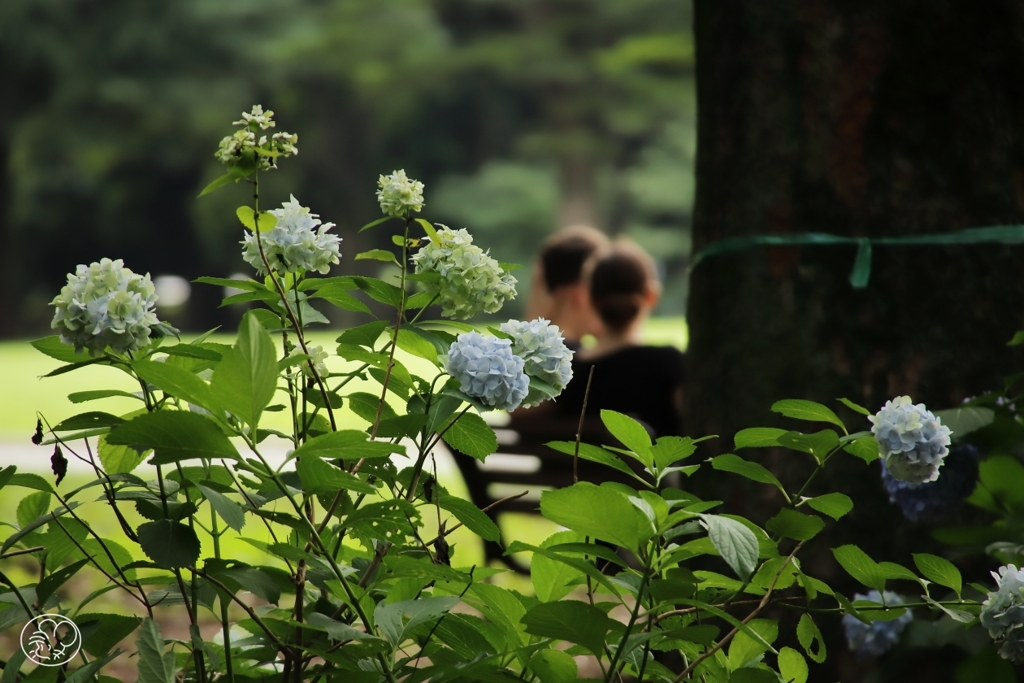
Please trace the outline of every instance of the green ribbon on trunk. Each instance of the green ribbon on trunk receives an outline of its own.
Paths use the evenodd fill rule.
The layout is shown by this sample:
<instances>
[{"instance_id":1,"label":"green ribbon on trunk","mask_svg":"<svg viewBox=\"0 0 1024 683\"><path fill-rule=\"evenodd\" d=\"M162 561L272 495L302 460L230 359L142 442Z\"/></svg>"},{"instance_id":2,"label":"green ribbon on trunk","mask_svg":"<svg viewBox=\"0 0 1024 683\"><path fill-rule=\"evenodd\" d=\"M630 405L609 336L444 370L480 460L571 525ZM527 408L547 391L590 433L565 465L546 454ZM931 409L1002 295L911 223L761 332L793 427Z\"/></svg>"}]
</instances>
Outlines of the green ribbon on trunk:
<instances>
[{"instance_id":1,"label":"green ribbon on trunk","mask_svg":"<svg viewBox=\"0 0 1024 683\"><path fill-rule=\"evenodd\" d=\"M857 246L857 252L849 279L853 288L862 289L866 287L870 278L873 246L938 246L984 244L988 243L1003 244L1024 244L1024 225L973 228L945 233L895 237L848 237L822 233L803 233L787 235L759 235L728 238L713 243L698 252L693 258L690 265L691 270L708 257L745 250L761 246Z\"/></svg>"}]
</instances>

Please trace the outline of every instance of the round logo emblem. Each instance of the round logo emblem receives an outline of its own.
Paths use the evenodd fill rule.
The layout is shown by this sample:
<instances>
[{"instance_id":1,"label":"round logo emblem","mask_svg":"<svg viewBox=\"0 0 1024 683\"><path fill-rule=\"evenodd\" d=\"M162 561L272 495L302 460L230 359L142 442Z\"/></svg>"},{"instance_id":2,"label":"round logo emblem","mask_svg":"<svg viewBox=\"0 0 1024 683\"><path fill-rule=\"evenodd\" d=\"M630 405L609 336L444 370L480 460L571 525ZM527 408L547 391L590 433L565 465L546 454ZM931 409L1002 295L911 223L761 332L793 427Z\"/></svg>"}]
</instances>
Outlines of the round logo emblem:
<instances>
[{"instance_id":1,"label":"round logo emblem","mask_svg":"<svg viewBox=\"0 0 1024 683\"><path fill-rule=\"evenodd\" d=\"M40 666L60 666L72 660L80 650L82 642L81 634L77 626L70 619L59 614L42 614L27 622L21 633L21 647L28 659Z\"/></svg>"}]
</instances>

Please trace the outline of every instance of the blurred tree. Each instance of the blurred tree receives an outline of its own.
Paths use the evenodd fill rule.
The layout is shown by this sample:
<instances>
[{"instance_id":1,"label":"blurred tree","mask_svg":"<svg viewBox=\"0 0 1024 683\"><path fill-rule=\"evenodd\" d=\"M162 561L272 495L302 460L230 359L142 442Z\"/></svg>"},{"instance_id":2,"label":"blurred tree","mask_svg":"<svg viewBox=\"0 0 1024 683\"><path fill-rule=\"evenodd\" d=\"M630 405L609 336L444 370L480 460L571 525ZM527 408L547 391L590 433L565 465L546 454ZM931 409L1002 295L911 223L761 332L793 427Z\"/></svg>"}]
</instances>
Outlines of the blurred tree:
<instances>
[{"instance_id":1,"label":"blurred tree","mask_svg":"<svg viewBox=\"0 0 1024 683\"><path fill-rule=\"evenodd\" d=\"M992 2L982 11L967 0L769 3L746 0L695 0L699 120L694 252L730 237L811 232L873 237L927 234L1024 221L1024 43L1024 11L1019 3ZM1003 376L1020 369L1021 357L1005 346L1015 330L1024 327L1024 291L1020 284L1024 247L983 245L959 247L875 247L872 277L866 290L853 289L848 281L855 250L851 247L756 248L710 258L694 270L689 307L688 429L695 434L720 434L720 449L730 449L736 429L756 425L800 426L768 412L773 401L792 396L823 401L860 429L869 424L834 401L842 395L875 410L887 399L905 393L937 410L1001 385ZM829 537L814 540L822 547L853 540L879 559L909 562L908 552L928 549L926 533L899 520L883 496L876 469L847 456L834 483L857 500L857 511ZM888 659L893 673L872 680L947 680L958 651L948 648L925 657ZM839 655L814 677L824 680L861 681L874 663L852 661L831 625ZM853 590L824 552L812 562L823 578ZM764 454L784 482L807 462ZM756 508L759 492L739 488L724 493L732 501Z\"/></svg>"}]
</instances>

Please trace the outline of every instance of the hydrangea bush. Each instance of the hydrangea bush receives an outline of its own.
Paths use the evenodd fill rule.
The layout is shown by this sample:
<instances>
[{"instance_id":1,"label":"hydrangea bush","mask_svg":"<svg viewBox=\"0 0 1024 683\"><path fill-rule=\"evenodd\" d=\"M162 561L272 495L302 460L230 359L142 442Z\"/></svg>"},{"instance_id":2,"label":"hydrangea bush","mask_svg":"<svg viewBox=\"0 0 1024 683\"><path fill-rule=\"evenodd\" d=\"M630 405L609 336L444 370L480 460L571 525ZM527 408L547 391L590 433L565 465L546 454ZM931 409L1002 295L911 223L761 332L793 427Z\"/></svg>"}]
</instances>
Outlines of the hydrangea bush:
<instances>
[{"instance_id":1,"label":"hydrangea bush","mask_svg":"<svg viewBox=\"0 0 1024 683\"><path fill-rule=\"evenodd\" d=\"M883 655L899 641L900 634L913 619L913 613L906 610L894 619L872 620L866 623L850 614L843 615L842 623L849 648L863 658ZM888 607L903 605L904 601L898 594L888 591L881 593L875 589L865 594L855 594L853 599L867 601Z\"/></svg>"},{"instance_id":2,"label":"hydrangea bush","mask_svg":"<svg viewBox=\"0 0 1024 683\"><path fill-rule=\"evenodd\" d=\"M540 494L539 512L562 529L538 546L506 538L507 555L531 554L530 590L513 590L491 582L501 568L469 566L448 538L460 526L491 542L502 539L492 514L450 493L435 477L435 449L442 441L462 456L484 459L497 449L497 437L480 413L555 400L572 377L571 356L557 327L542 319L473 327L459 321L480 313L495 313L516 294L511 270L474 244L471 235L413 216L425 209L424 186L401 171L380 177L377 194L384 217L362 228L396 225L392 251L376 249L357 256L399 266L395 282L354 274L338 248L344 229L324 222L294 198L269 212L258 204L263 175L297 152L297 136L274 132L273 113L258 106L243 116L216 154L228 169L203 194L240 181L253 185L253 204L235 211L243 231L243 258L258 276L244 281L206 276L198 282L243 290L224 301L248 306L232 345L208 336L171 342L174 330L156 319L152 284L114 260L79 267L55 301L54 335L32 344L62 363L59 374L98 364L115 367L138 382L137 393L102 388L71 394L71 401L98 406L54 424L41 415L33 442L51 447L55 484L10 466L0 470L0 486L29 489L0 548L0 562L31 566L31 578L16 582L1 570L0 619L7 626L54 609L75 618L85 636L83 653L62 675L76 683L107 673L127 641L142 683L235 681L350 682L628 680L713 683L810 680L827 653L818 622L843 618L853 649L879 655L915 611L988 628L1005 657L1016 659L1021 597L1016 568L1007 567L990 597L966 594L958 568L939 555L915 554L913 567L873 560L853 544L833 549L836 564L871 592L849 598L800 563L804 549L854 508L846 494L816 488L817 475L839 458L883 459L889 473L915 486L942 476L951 433L946 421L901 396L876 413L843 399L870 431L852 431L830 408L810 401L786 400L772 406L794 429L752 428L735 434L732 453L696 458L700 439L670 436L653 439L639 422L619 413L602 411L608 445L579 443L575 422L565 426L566 440L549 443L554 457L589 460L614 469L632 484L579 482ZM781 508L769 519L748 521L697 495L701 473L713 468L770 488ZM310 326L324 323L323 304L369 316L367 322L344 330L330 349L308 340ZM804 464L799 479L781 481L757 460L763 448L788 449ZM80 571L102 577L103 586L76 605L62 587ZM74 489L62 481L70 456L88 464L96 479ZM957 436L979 429L978 409L968 406L957 411ZM187 639L172 638L161 625L174 610L189 626ZM109 514L124 536L106 538L92 524L98 514ZM116 415L103 409L112 396L135 401L136 409ZM278 464L266 457L270 438L284 440L288 455ZM918 593L899 604L885 588L896 580ZM266 552L257 563L246 563L231 550L245 545ZM23 658L2 663L4 680L16 680ZM1002 502L974 492L971 503L997 511ZM285 413L290 430L268 427L269 412ZM128 599L103 612L110 590Z\"/></svg>"}]
</instances>

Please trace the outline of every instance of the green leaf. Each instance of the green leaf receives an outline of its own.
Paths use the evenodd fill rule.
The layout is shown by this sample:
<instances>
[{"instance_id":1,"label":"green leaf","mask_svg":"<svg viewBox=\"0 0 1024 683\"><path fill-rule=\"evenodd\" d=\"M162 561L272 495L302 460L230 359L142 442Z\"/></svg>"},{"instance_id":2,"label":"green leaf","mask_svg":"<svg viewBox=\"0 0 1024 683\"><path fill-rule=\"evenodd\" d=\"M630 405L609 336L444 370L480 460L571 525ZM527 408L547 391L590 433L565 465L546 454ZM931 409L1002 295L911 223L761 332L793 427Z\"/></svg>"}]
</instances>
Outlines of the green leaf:
<instances>
[{"instance_id":1,"label":"green leaf","mask_svg":"<svg viewBox=\"0 0 1024 683\"><path fill-rule=\"evenodd\" d=\"M424 230L428 237L433 243L438 244L438 237L434 227L428 220L421 218L416 218L415 220Z\"/></svg>"},{"instance_id":2,"label":"green leaf","mask_svg":"<svg viewBox=\"0 0 1024 683\"><path fill-rule=\"evenodd\" d=\"M493 521L473 503L448 494L441 494L439 504L441 508L453 514L465 527L485 540L496 542L500 540L500 531Z\"/></svg>"},{"instance_id":3,"label":"green leaf","mask_svg":"<svg viewBox=\"0 0 1024 683\"><path fill-rule=\"evenodd\" d=\"M708 530L709 537L712 543L722 557L742 580L747 580L756 567L758 555L758 543L757 538L751 530L743 524L733 519L716 515L701 514L699 517Z\"/></svg>"},{"instance_id":4,"label":"green leaf","mask_svg":"<svg viewBox=\"0 0 1024 683\"><path fill-rule=\"evenodd\" d=\"M275 392L277 377L277 361L273 341L266 330L252 313L247 312L239 327L237 342L216 367L210 387L214 397L221 406L252 427L256 427L263 410L270 402Z\"/></svg>"},{"instance_id":5,"label":"green leaf","mask_svg":"<svg viewBox=\"0 0 1024 683\"><path fill-rule=\"evenodd\" d=\"M737 634L729 646L728 659L730 671L736 671L758 658L769 648L764 643L772 644L778 636L778 624L775 620L763 619L754 619L748 622L748 627L759 635L762 640L756 640L744 631Z\"/></svg>"},{"instance_id":6,"label":"green leaf","mask_svg":"<svg viewBox=\"0 0 1024 683\"><path fill-rule=\"evenodd\" d=\"M0 470L0 489L6 486L11 480L16 473L17 469L16 465L10 465Z\"/></svg>"},{"instance_id":7,"label":"green leaf","mask_svg":"<svg viewBox=\"0 0 1024 683\"><path fill-rule=\"evenodd\" d=\"M787 399L779 401L772 405L771 410L787 417L806 421L831 423L838 426L845 431L845 425L832 410L821 404L807 400L795 399Z\"/></svg>"},{"instance_id":8,"label":"green leaf","mask_svg":"<svg viewBox=\"0 0 1024 683\"><path fill-rule=\"evenodd\" d=\"M165 410L140 415L112 430L105 438L108 444L132 446L139 453L152 448L156 453L150 462L155 465L172 463L191 458L223 459L240 459L237 451L222 430L210 419L197 413Z\"/></svg>"},{"instance_id":9,"label":"green leaf","mask_svg":"<svg viewBox=\"0 0 1024 683\"><path fill-rule=\"evenodd\" d=\"M267 212L260 212L257 220L253 207L241 206L236 209L236 215L244 227L251 231L256 231L257 221L259 225L259 232L263 233L268 232L276 226L277 219L274 215Z\"/></svg>"},{"instance_id":10,"label":"green leaf","mask_svg":"<svg viewBox=\"0 0 1024 683\"><path fill-rule=\"evenodd\" d=\"M48 512L50 503L51 494L47 492L37 492L24 497L20 502L17 508L16 517L19 526L24 527L30 524Z\"/></svg>"},{"instance_id":11,"label":"green leaf","mask_svg":"<svg viewBox=\"0 0 1024 683\"><path fill-rule=\"evenodd\" d=\"M772 447L780 445L777 438L788 432L785 430L773 428L748 428L737 432L734 438L734 447L737 449L751 447Z\"/></svg>"},{"instance_id":12,"label":"green leaf","mask_svg":"<svg viewBox=\"0 0 1024 683\"><path fill-rule=\"evenodd\" d=\"M403 292L399 287L376 278L362 277L356 277L352 279L360 289L376 301L396 307L400 305L403 296Z\"/></svg>"},{"instance_id":13,"label":"green leaf","mask_svg":"<svg viewBox=\"0 0 1024 683\"><path fill-rule=\"evenodd\" d=\"M373 620L378 630L382 632L385 638L394 645L398 645L406 639L408 633L421 624L426 623L447 613L459 602L459 598L454 596L435 596L410 600L406 600L390 604L380 603L376 607Z\"/></svg>"},{"instance_id":14,"label":"green leaf","mask_svg":"<svg viewBox=\"0 0 1024 683\"><path fill-rule=\"evenodd\" d=\"M646 483L625 463L616 455L605 449L595 445L579 443L579 458L585 460L606 465L616 470ZM557 451L571 456L575 455L576 443L571 441L549 442L545 445Z\"/></svg>"},{"instance_id":15,"label":"green leaf","mask_svg":"<svg viewBox=\"0 0 1024 683\"><path fill-rule=\"evenodd\" d=\"M5 539L2 546L0 546L0 556L4 553L11 547L36 529L48 523L57 517L64 515L68 510L72 510L79 506L81 503L77 501L70 501L66 508L62 506L47 514L22 528Z\"/></svg>"},{"instance_id":16,"label":"green leaf","mask_svg":"<svg viewBox=\"0 0 1024 683\"><path fill-rule=\"evenodd\" d=\"M380 396L376 396L365 392L356 392L347 396L349 410L372 425L375 421L379 409L380 411L381 419L390 419L398 416L392 407L385 402L382 405Z\"/></svg>"},{"instance_id":17,"label":"green leaf","mask_svg":"<svg viewBox=\"0 0 1024 683\"><path fill-rule=\"evenodd\" d=\"M546 649L535 652L530 661L530 667L541 683L569 683L577 680L578 672L578 667L575 660L563 650Z\"/></svg>"},{"instance_id":18,"label":"green leaf","mask_svg":"<svg viewBox=\"0 0 1024 683\"><path fill-rule=\"evenodd\" d=\"M547 519L588 536L622 546L636 552L640 541L651 537L653 532L650 521L622 494L610 487L599 487L587 482L579 482L567 488L545 491L541 495L541 513Z\"/></svg>"},{"instance_id":19,"label":"green leaf","mask_svg":"<svg viewBox=\"0 0 1024 683\"><path fill-rule=\"evenodd\" d=\"M1007 342L1007 346L1018 346L1024 344L1024 330L1016 332L1011 340Z\"/></svg>"},{"instance_id":20,"label":"green leaf","mask_svg":"<svg viewBox=\"0 0 1024 683\"><path fill-rule=\"evenodd\" d=\"M821 633L810 614L805 613L801 615L796 631L798 640L801 646L811 660L819 664L824 662L826 658L826 647Z\"/></svg>"},{"instance_id":21,"label":"green leaf","mask_svg":"<svg viewBox=\"0 0 1024 683\"><path fill-rule=\"evenodd\" d=\"M946 559L934 555L921 553L912 555L918 569L925 578L937 584L950 588L959 596L962 589L962 578L958 569Z\"/></svg>"},{"instance_id":22,"label":"green leaf","mask_svg":"<svg viewBox=\"0 0 1024 683\"><path fill-rule=\"evenodd\" d=\"M804 434L792 431L786 432L778 437L779 445L792 449L808 453L814 456L819 462L839 445L839 438L835 431L829 430L825 430L812 434Z\"/></svg>"},{"instance_id":23,"label":"green leaf","mask_svg":"<svg viewBox=\"0 0 1024 683\"><path fill-rule=\"evenodd\" d=\"M54 431L69 431L88 430L100 428L113 427L123 423L125 419L103 412L87 412L73 416L62 421L53 428Z\"/></svg>"},{"instance_id":24,"label":"green leaf","mask_svg":"<svg viewBox=\"0 0 1024 683\"><path fill-rule=\"evenodd\" d=\"M367 305L350 294L344 288L337 286L326 286L319 289L311 298L320 298L343 310L372 314Z\"/></svg>"},{"instance_id":25,"label":"green leaf","mask_svg":"<svg viewBox=\"0 0 1024 683\"><path fill-rule=\"evenodd\" d=\"M373 639L373 636L342 622L332 619L328 616L317 612L313 612L308 616L307 621L311 627L327 632L332 639L338 641L347 641Z\"/></svg>"},{"instance_id":26,"label":"green leaf","mask_svg":"<svg viewBox=\"0 0 1024 683\"><path fill-rule=\"evenodd\" d=\"M534 554L529 565L531 578L537 598L544 602L561 599L575 587L577 580L583 578L584 574L569 565L550 558L542 554ZM540 547L546 548L563 543L583 541L584 536L574 531L559 531L546 538Z\"/></svg>"},{"instance_id":27,"label":"green leaf","mask_svg":"<svg viewBox=\"0 0 1024 683\"><path fill-rule=\"evenodd\" d=\"M872 414L865 408L845 398L841 398L837 400L850 409L854 411L863 415L868 416Z\"/></svg>"},{"instance_id":28,"label":"green leaf","mask_svg":"<svg viewBox=\"0 0 1024 683\"><path fill-rule=\"evenodd\" d=\"M197 484L197 488L200 490L212 507L228 526L236 531L240 531L244 525L245 521L243 508L236 502L228 498L223 494L207 486Z\"/></svg>"},{"instance_id":29,"label":"green leaf","mask_svg":"<svg viewBox=\"0 0 1024 683\"><path fill-rule=\"evenodd\" d=\"M995 418L995 413L991 408L968 406L963 406L957 408L935 411L935 415L943 425L947 426L958 439L991 424Z\"/></svg>"},{"instance_id":30,"label":"green leaf","mask_svg":"<svg viewBox=\"0 0 1024 683\"><path fill-rule=\"evenodd\" d=\"M1014 683L1018 680L1015 671L1014 665L1000 656L997 648L991 644L972 656L965 658L956 668L956 683Z\"/></svg>"},{"instance_id":31,"label":"green leaf","mask_svg":"<svg viewBox=\"0 0 1024 683\"><path fill-rule=\"evenodd\" d=\"M112 397L123 397L142 401L140 397L128 392L119 390L96 390L94 391L88 391L74 392L68 395L68 400L72 403L76 404L89 401Z\"/></svg>"},{"instance_id":32,"label":"green leaf","mask_svg":"<svg viewBox=\"0 0 1024 683\"><path fill-rule=\"evenodd\" d=\"M214 412L218 409L213 400L213 395L209 386L204 381L194 374L182 368L162 362L139 360L132 363L133 368L140 378L162 390L166 393Z\"/></svg>"},{"instance_id":33,"label":"green leaf","mask_svg":"<svg viewBox=\"0 0 1024 683\"><path fill-rule=\"evenodd\" d=\"M449 425L442 437L447 444L456 450L466 455L482 460L487 456L497 451L498 445L496 436L492 428L478 415L470 411L459 416L455 416L449 421Z\"/></svg>"},{"instance_id":34,"label":"green leaf","mask_svg":"<svg viewBox=\"0 0 1024 683\"><path fill-rule=\"evenodd\" d=\"M69 344L62 342L59 334L38 339L30 342L33 347L42 353L50 357L63 362L77 364L91 359L88 353L83 350L76 353L74 346Z\"/></svg>"},{"instance_id":35,"label":"green leaf","mask_svg":"<svg viewBox=\"0 0 1024 683\"><path fill-rule=\"evenodd\" d=\"M82 635L82 645L86 652L96 657L102 657L112 650L118 643L134 631L142 621L136 617L102 613L76 614L74 620Z\"/></svg>"},{"instance_id":36,"label":"green leaf","mask_svg":"<svg viewBox=\"0 0 1024 683\"><path fill-rule=\"evenodd\" d=\"M371 351L378 340L388 326L387 321L381 320L377 320L347 330L336 339L337 343L368 347Z\"/></svg>"},{"instance_id":37,"label":"green leaf","mask_svg":"<svg viewBox=\"0 0 1024 683\"><path fill-rule=\"evenodd\" d=\"M373 260L391 263L398 265L398 262L395 256L391 251L380 249L372 249L365 252L360 253L355 256L355 260Z\"/></svg>"},{"instance_id":38,"label":"green leaf","mask_svg":"<svg viewBox=\"0 0 1024 683\"><path fill-rule=\"evenodd\" d=\"M141 453L130 446L112 444L108 443L106 435L101 435L98 441L98 453L100 461L105 471L109 474L126 474L131 472L142 462L149 450Z\"/></svg>"},{"instance_id":39,"label":"green leaf","mask_svg":"<svg viewBox=\"0 0 1024 683\"><path fill-rule=\"evenodd\" d=\"M359 493L372 494L376 492L375 487L356 476L342 470L324 461L316 453L307 453L298 459L297 470L306 493L333 493L341 489L353 491Z\"/></svg>"},{"instance_id":40,"label":"green leaf","mask_svg":"<svg viewBox=\"0 0 1024 683\"><path fill-rule=\"evenodd\" d=\"M410 354L427 360L434 364L438 364L438 355L437 350L432 343L412 330L405 328L399 328L397 338L397 344L400 349Z\"/></svg>"},{"instance_id":41,"label":"green leaf","mask_svg":"<svg viewBox=\"0 0 1024 683\"><path fill-rule=\"evenodd\" d=\"M854 505L852 501L849 497L841 493L835 492L826 494L806 500L806 504L813 509L834 519L838 520L853 509Z\"/></svg>"},{"instance_id":42,"label":"green leaf","mask_svg":"<svg viewBox=\"0 0 1024 683\"><path fill-rule=\"evenodd\" d=\"M330 432L309 440L294 451L293 457L300 459L313 456L329 460L336 459L346 460L375 459L386 458L393 454L406 454L405 446L381 441L370 441L368 436L365 432L357 430L342 430L335 432Z\"/></svg>"},{"instance_id":43,"label":"green leaf","mask_svg":"<svg viewBox=\"0 0 1024 683\"><path fill-rule=\"evenodd\" d=\"M137 530L138 540L145 554L158 565L167 569L181 568L194 566L200 554L200 542L194 530L188 526L179 522L164 519L142 524Z\"/></svg>"},{"instance_id":44,"label":"green leaf","mask_svg":"<svg viewBox=\"0 0 1024 683\"><path fill-rule=\"evenodd\" d=\"M809 540L818 534L824 526L824 522L820 517L804 514L784 507L778 514L767 522L765 526L768 531L784 537L802 541Z\"/></svg>"},{"instance_id":45,"label":"green leaf","mask_svg":"<svg viewBox=\"0 0 1024 683\"><path fill-rule=\"evenodd\" d=\"M163 654L166 646L156 622L148 618L143 621L139 633L139 637L137 641L139 657L138 666L138 683L174 683L176 669L174 663L175 659L173 653Z\"/></svg>"},{"instance_id":46,"label":"green leaf","mask_svg":"<svg viewBox=\"0 0 1024 683\"><path fill-rule=\"evenodd\" d=\"M755 481L775 486L781 491L785 492L784 488L777 478L768 470L758 463L748 461L734 454L723 454L712 459L712 467L717 470L731 472Z\"/></svg>"},{"instance_id":47,"label":"green leaf","mask_svg":"<svg viewBox=\"0 0 1024 683\"><path fill-rule=\"evenodd\" d=\"M885 581L885 573L873 560L858 547L854 545L845 545L832 550L835 557L842 567L855 579L867 587L875 589L880 592L884 591Z\"/></svg>"},{"instance_id":48,"label":"green leaf","mask_svg":"<svg viewBox=\"0 0 1024 683\"><path fill-rule=\"evenodd\" d=\"M912 572L900 564L886 561L878 562L878 566L887 579L900 580L918 581L918 577Z\"/></svg>"},{"instance_id":49,"label":"green leaf","mask_svg":"<svg viewBox=\"0 0 1024 683\"><path fill-rule=\"evenodd\" d=\"M871 463L880 457L879 447L878 443L873 436L863 436L848 442L843 445L843 450L863 460L867 463Z\"/></svg>"},{"instance_id":50,"label":"green leaf","mask_svg":"<svg viewBox=\"0 0 1024 683\"><path fill-rule=\"evenodd\" d=\"M797 650L787 647L780 648L778 658L779 672L782 677L783 683L806 683L809 673L808 666L803 656Z\"/></svg>"},{"instance_id":51,"label":"green leaf","mask_svg":"<svg viewBox=\"0 0 1024 683\"><path fill-rule=\"evenodd\" d=\"M656 443L651 449L655 464L660 468L668 467L691 456L696 450L696 441L689 437L667 436L656 439Z\"/></svg>"},{"instance_id":52,"label":"green leaf","mask_svg":"<svg viewBox=\"0 0 1024 683\"><path fill-rule=\"evenodd\" d=\"M9 476L8 483L13 486L18 486L33 489L40 491L53 492L53 489L47 481L37 474L12 472Z\"/></svg>"},{"instance_id":53,"label":"green leaf","mask_svg":"<svg viewBox=\"0 0 1024 683\"><path fill-rule=\"evenodd\" d=\"M66 567L64 567L52 572L41 581L39 583L36 588L36 598L37 604L44 605L54 593L76 573L90 561L87 559L82 559Z\"/></svg>"},{"instance_id":54,"label":"green leaf","mask_svg":"<svg viewBox=\"0 0 1024 683\"><path fill-rule=\"evenodd\" d=\"M384 216L386 217L379 218L364 225L360 228L358 232L362 232L383 223L397 217L391 216Z\"/></svg>"},{"instance_id":55,"label":"green leaf","mask_svg":"<svg viewBox=\"0 0 1024 683\"><path fill-rule=\"evenodd\" d=\"M522 619L522 623L526 625L526 631L533 635L567 641L581 645L598 657L602 656L606 636L610 630L621 627L618 623L608 617L601 609L582 602L573 600L541 603L529 609Z\"/></svg>"},{"instance_id":56,"label":"green leaf","mask_svg":"<svg viewBox=\"0 0 1024 683\"><path fill-rule=\"evenodd\" d=\"M608 431L629 449L634 452L647 467L652 467L654 460L651 451L652 444L650 436L645 428L636 420L621 413L609 410L601 410L601 419Z\"/></svg>"}]
</instances>

